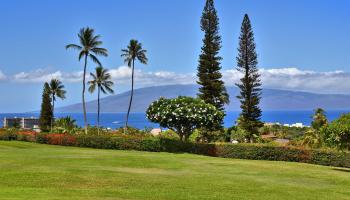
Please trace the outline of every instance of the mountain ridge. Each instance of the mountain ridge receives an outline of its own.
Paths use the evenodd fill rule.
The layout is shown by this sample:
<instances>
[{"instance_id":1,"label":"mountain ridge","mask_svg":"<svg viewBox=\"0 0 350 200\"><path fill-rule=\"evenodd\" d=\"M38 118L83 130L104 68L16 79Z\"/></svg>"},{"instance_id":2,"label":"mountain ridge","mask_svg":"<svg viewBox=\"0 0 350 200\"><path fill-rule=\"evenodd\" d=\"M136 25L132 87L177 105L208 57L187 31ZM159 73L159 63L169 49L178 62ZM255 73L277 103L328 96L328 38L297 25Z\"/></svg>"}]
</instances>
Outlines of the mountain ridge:
<instances>
[{"instance_id":1,"label":"mountain ridge","mask_svg":"<svg viewBox=\"0 0 350 200\"><path fill-rule=\"evenodd\" d=\"M261 106L263 110L310 110L321 107L327 110L339 110L350 109L350 95L340 94L321 94L306 92L275 89L262 89L262 97ZM134 98L131 112L145 112L149 104L161 97L172 98L179 96L190 96L195 97L198 91L198 85L165 85L163 86L154 86L136 89L134 91ZM100 99L101 105L101 112L106 113L126 112L130 94L130 90L122 93L105 97ZM226 106L226 111L235 111L240 110L239 106L239 102L236 97L239 91L237 87L232 86L227 88L227 90L230 95L230 104ZM80 113L82 110L82 103L78 103L62 107L56 109L56 112L73 112ZM95 113L97 109L97 99L86 103L88 112Z\"/></svg>"}]
</instances>

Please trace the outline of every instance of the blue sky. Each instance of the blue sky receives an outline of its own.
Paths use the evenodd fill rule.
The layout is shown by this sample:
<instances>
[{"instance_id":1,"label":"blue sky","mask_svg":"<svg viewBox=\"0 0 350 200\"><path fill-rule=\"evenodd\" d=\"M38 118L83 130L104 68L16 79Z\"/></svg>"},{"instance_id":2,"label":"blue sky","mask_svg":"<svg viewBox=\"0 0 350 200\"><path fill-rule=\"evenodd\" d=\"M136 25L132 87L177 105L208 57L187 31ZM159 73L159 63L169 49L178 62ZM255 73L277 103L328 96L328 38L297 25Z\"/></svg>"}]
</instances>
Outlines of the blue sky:
<instances>
[{"instance_id":1,"label":"blue sky","mask_svg":"<svg viewBox=\"0 0 350 200\"><path fill-rule=\"evenodd\" d=\"M36 0L9 0L0 2L0 36L1 40L0 51L0 90L2 94L0 100L0 112L19 112L39 109L43 81L51 77L62 77L68 91L68 99L57 103L57 106L80 102L80 88L79 73L82 69L82 63L77 62L77 52L64 50L64 45L77 42L77 33L81 27L89 26L94 28L98 34L101 34L104 45L109 51L110 57L101 59L104 66L112 70L116 83L115 89L117 93L125 91L129 87L128 72L120 56L120 49L124 48L132 37L138 39L148 51L149 62L147 66L137 65L139 82L136 87L169 83L190 83L194 81L202 37L199 25L200 18L205 0L124 0L80 1L62 0L58 1ZM220 32L222 36L223 46L221 51L223 71L227 85L232 85L237 78L234 70L240 26L244 14L248 13L251 19L256 38L259 64L266 81L265 86L273 88L312 91L326 93L350 93L350 88L346 84L331 88L337 83L349 81L350 53L350 1L344 0L333 1L329 0L291 0L287 1L275 0L215 0L220 20ZM290 81L284 86L277 84L283 79ZM88 67L91 72L95 66L92 62ZM88 99L94 99L96 95L87 95ZM326 80L321 84L322 89L317 83L321 80ZM154 79L162 80L154 83ZM311 82L312 86L306 85Z\"/></svg>"}]
</instances>

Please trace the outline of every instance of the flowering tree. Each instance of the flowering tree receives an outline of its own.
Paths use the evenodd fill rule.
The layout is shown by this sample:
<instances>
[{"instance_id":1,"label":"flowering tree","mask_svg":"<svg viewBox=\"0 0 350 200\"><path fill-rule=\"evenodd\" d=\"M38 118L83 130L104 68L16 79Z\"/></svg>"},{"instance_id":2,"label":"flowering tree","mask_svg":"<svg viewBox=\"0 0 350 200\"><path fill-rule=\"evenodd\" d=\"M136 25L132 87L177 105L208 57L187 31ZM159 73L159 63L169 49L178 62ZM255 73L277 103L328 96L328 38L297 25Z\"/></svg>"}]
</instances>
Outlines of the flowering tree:
<instances>
[{"instance_id":1,"label":"flowering tree","mask_svg":"<svg viewBox=\"0 0 350 200\"><path fill-rule=\"evenodd\" d=\"M328 125L322 127L320 131L321 131L322 137L324 138L326 145L337 148L341 150L350 150L350 113L341 116L340 118L333 121Z\"/></svg>"},{"instance_id":2,"label":"flowering tree","mask_svg":"<svg viewBox=\"0 0 350 200\"><path fill-rule=\"evenodd\" d=\"M159 123L163 127L169 128L177 133L182 141L187 141L189 137L195 129L200 128L207 128L209 129L220 124L224 117L224 113L220 111L214 106L206 103L202 100L189 97L180 96L180 97L173 99L169 99L161 98L150 105L146 112L148 119L152 122Z\"/></svg>"}]
</instances>

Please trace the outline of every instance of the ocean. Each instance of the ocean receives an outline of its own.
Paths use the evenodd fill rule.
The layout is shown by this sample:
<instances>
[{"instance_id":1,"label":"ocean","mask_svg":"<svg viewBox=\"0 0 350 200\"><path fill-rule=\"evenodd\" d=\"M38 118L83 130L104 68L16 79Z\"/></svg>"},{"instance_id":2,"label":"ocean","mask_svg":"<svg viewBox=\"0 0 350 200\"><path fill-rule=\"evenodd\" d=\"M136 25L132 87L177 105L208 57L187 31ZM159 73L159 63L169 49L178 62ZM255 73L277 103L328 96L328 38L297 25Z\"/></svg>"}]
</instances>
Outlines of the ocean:
<instances>
[{"instance_id":1,"label":"ocean","mask_svg":"<svg viewBox=\"0 0 350 200\"><path fill-rule=\"evenodd\" d=\"M287 124L302 123L305 125L311 125L313 111L263 111L262 121L267 122L278 122L282 124ZM104 127L112 128L113 129L121 127L124 125L126 113L102 113L100 116L100 125ZM131 113L129 119L129 124L130 126L142 129L146 128L155 128L160 125L149 122L146 118L145 113ZM0 126L3 127L3 118L20 117L38 117L40 113L0 113ZM58 113L54 115L57 118L68 116L70 116L76 120L79 126L83 126L83 113ZM224 120L224 127L230 127L233 125L239 114L238 110L237 112L228 112ZM331 121L337 118L342 114L350 112L346 110L334 110L332 111L327 111L326 113L329 120ZM95 125L97 120L97 113L87 113L88 123L91 125Z\"/></svg>"}]
</instances>

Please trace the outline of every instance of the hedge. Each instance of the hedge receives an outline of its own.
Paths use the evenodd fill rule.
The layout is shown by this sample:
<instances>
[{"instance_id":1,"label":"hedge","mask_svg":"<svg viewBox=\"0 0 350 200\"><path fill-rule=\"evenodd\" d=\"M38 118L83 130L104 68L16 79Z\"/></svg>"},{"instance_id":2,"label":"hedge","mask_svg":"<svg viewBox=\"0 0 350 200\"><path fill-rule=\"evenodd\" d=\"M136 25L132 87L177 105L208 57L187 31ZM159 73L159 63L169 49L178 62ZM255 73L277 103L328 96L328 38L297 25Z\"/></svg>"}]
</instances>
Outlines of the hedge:
<instances>
[{"instance_id":1,"label":"hedge","mask_svg":"<svg viewBox=\"0 0 350 200\"><path fill-rule=\"evenodd\" d=\"M0 131L0 140L16 140L34 142L45 144L84 147L106 149L131 150L157 152L184 153L190 153L217 157L241 159L261 160L282 161L298 162L339 167L345 167L350 168L350 152L340 152L332 150L308 149L284 146L274 146L263 144L212 144L190 143L172 139L156 137L134 136L112 134L99 136L95 135L80 135L58 134L49 134L29 132Z\"/></svg>"},{"instance_id":2,"label":"hedge","mask_svg":"<svg viewBox=\"0 0 350 200\"><path fill-rule=\"evenodd\" d=\"M345 167L350 168L350 152L341 152L332 150L318 149L307 149L294 147L282 146L275 146L259 144L221 144L219 145L215 145L216 153L217 157L232 158L242 159L261 160L282 161L299 162L306 163L329 166L341 167Z\"/></svg>"}]
</instances>

